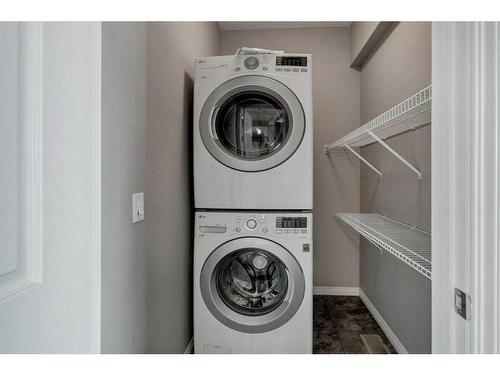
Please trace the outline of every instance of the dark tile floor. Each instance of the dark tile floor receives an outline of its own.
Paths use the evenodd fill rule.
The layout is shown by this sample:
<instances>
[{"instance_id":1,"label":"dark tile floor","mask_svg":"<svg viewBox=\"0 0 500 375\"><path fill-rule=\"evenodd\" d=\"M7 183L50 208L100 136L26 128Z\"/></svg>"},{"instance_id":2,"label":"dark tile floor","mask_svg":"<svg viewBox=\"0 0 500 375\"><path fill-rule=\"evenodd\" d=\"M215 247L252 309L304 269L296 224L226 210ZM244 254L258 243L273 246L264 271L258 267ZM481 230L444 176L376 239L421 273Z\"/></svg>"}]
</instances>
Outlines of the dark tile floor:
<instances>
[{"instance_id":1,"label":"dark tile floor","mask_svg":"<svg viewBox=\"0 0 500 375\"><path fill-rule=\"evenodd\" d=\"M390 352L396 354L395 350L367 308L359 297L351 296L324 296L316 295L313 300L314 312L314 324L313 328L314 334L313 351L317 354L368 354L368 351L361 338L360 334L378 334Z\"/></svg>"}]
</instances>

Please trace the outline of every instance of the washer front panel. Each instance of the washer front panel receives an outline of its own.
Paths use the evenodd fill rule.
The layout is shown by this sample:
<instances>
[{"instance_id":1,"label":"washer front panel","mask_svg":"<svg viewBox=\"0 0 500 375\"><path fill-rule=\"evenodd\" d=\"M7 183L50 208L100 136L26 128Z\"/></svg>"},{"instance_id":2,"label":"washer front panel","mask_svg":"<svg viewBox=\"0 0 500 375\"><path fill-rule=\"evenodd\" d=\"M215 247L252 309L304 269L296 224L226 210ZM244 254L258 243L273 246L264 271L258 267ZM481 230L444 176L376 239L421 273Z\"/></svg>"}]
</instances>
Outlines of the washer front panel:
<instances>
[{"instance_id":1,"label":"washer front panel","mask_svg":"<svg viewBox=\"0 0 500 375\"><path fill-rule=\"evenodd\" d=\"M207 307L214 317L229 328L246 333L263 333L280 327L292 318L301 306L305 290L305 279L301 267L293 255L283 247L272 241L255 237L244 237L227 242L220 246L211 253L203 265L199 282L202 296ZM259 313L259 309L250 309L246 311L240 306L236 307L221 298L219 274L221 267L233 254L237 255L246 250L264 255L275 257L283 268L279 273L281 275L286 273L287 279L285 283L281 282L278 287L286 289L286 294L279 297L280 303L275 306L268 307L265 313ZM256 268L265 267L265 260L258 258L253 261Z\"/></svg>"},{"instance_id":2,"label":"washer front panel","mask_svg":"<svg viewBox=\"0 0 500 375\"><path fill-rule=\"evenodd\" d=\"M266 170L277 166L290 158L300 145L304 134L306 124L303 109L297 97L287 86L272 78L255 75L248 75L231 79L214 90L203 105L200 116L199 129L204 145L214 158L223 164L233 169L250 172ZM254 92L255 104L260 101L260 107L269 111L270 107L274 107L275 113L282 113L281 121L286 121L281 131L287 131L283 138L279 138L279 145L275 147L270 147L268 153L256 154L250 154L247 158L244 152L238 153L236 148L227 148L227 141L219 139L220 130L216 122L220 109L226 110L226 104L239 97L251 97ZM261 130L257 128L254 134L240 134L240 137L262 137ZM249 119L241 119L237 121L250 121L252 116L248 115ZM258 109L253 111L258 114ZM277 102L273 106L272 101ZM270 100L266 101L267 96Z\"/></svg>"}]
</instances>

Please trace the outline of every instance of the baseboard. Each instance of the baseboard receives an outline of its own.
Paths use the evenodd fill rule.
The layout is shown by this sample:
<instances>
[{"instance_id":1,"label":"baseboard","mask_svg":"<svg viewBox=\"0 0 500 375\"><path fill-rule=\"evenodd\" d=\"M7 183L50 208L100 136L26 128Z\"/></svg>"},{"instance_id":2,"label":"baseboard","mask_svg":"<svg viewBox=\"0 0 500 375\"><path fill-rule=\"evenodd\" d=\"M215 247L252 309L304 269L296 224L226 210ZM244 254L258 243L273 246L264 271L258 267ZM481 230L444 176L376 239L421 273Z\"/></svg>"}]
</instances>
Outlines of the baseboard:
<instances>
[{"instance_id":1,"label":"baseboard","mask_svg":"<svg viewBox=\"0 0 500 375\"><path fill-rule=\"evenodd\" d=\"M367 307L391 343L396 350L400 354L408 354L408 352L392 330L382 317L373 304L365 294L362 289L359 289L359 295L361 299Z\"/></svg>"},{"instance_id":2,"label":"baseboard","mask_svg":"<svg viewBox=\"0 0 500 375\"><path fill-rule=\"evenodd\" d=\"M194 344L194 338L191 338L184 352L184 354L193 354Z\"/></svg>"},{"instance_id":3,"label":"baseboard","mask_svg":"<svg viewBox=\"0 0 500 375\"><path fill-rule=\"evenodd\" d=\"M313 294L316 295L328 295L349 296L359 296L359 288L357 287L336 287L318 286L314 286L313 289Z\"/></svg>"}]
</instances>

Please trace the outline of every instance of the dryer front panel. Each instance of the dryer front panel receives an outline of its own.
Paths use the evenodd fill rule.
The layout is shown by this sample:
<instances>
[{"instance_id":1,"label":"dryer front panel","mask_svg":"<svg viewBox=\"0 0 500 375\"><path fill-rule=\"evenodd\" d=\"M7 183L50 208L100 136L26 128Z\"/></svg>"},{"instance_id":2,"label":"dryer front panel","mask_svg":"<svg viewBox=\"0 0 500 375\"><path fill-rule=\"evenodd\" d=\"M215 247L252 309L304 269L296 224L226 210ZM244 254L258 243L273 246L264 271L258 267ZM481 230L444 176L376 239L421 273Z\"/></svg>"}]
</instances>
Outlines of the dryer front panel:
<instances>
[{"instance_id":1,"label":"dryer front panel","mask_svg":"<svg viewBox=\"0 0 500 375\"><path fill-rule=\"evenodd\" d=\"M268 77L248 75L231 79L214 90L203 105L199 121L199 129L202 140L208 151L221 163L236 170L252 172L270 169L286 161L298 148L303 138L306 124L303 109L299 100L288 87L276 80Z\"/></svg>"},{"instance_id":2,"label":"dryer front panel","mask_svg":"<svg viewBox=\"0 0 500 375\"><path fill-rule=\"evenodd\" d=\"M291 319L300 307L304 296L305 286L305 279L301 267L293 255L283 247L272 241L261 238L251 237L243 237L225 243L212 252L203 266L199 282L202 296L207 307L214 317L229 328L246 333L260 333L270 331L281 326Z\"/></svg>"}]
</instances>

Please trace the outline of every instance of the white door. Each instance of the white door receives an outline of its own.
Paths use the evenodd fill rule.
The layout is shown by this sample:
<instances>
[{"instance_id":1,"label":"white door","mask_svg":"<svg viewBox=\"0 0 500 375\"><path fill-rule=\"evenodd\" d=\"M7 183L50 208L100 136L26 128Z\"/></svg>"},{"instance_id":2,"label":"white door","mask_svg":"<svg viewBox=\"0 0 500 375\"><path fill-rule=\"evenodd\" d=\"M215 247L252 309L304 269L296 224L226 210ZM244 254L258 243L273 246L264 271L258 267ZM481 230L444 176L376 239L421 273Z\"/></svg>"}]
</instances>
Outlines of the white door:
<instances>
[{"instance_id":1,"label":"white door","mask_svg":"<svg viewBox=\"0 0 500 375\"><path fill-rule=\"evenodd\" d=\"M0 337L0 353L39 353L98 352L100 339L100 294L100 25L88 23L0 23Z\"/></svg>"},{"instance_id":2,"label":"white door","mask_svg":"<svg viewBox=\"0 0 500 375\"><path fill-rule=\"evenodd\" d=\"M433 22L432 73L432 242L433 277L432 284L432 349L434 353L500 353L500 296L499 292L500 278L500 187L499 183L500 173L500 24L491 22ZM465 293L464 297L456 298L455 288ZM457 304L465 308L464 316L457 314L464 308L455 308Z\"/></svg>"}]
</instances>

